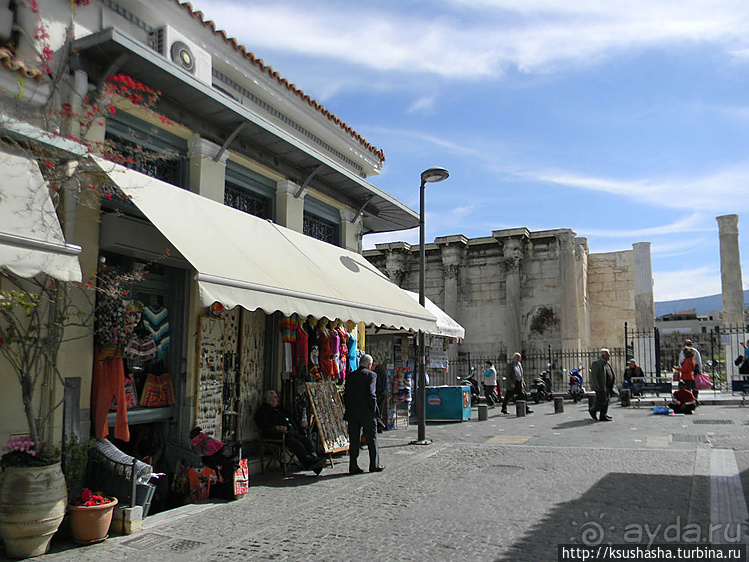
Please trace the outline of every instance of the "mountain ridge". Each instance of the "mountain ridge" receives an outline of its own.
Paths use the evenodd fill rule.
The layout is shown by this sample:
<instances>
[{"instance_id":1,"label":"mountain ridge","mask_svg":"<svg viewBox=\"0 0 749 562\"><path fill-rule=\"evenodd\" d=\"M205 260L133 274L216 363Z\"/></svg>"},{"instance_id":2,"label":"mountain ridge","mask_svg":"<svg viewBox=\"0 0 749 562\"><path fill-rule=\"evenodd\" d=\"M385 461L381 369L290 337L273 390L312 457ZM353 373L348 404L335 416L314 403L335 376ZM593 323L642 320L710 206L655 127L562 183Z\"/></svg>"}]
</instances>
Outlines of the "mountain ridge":
<instances>
[{"instance_id":1,"label":"mountain ridge","mask_svg":"<svg viewBox=\"0 0 749 562\"><path fill-rule=\"evenodd\" d=\"M654 305L656 317L671 313L694 309L696 310L697 315L704 315L708 313L722 310L722 294L716 294L701 297L655 302ZM744 290L744 296L745 308L747 305L747 301L749 297L749 290Z\"/></svg>"}]
</instances>

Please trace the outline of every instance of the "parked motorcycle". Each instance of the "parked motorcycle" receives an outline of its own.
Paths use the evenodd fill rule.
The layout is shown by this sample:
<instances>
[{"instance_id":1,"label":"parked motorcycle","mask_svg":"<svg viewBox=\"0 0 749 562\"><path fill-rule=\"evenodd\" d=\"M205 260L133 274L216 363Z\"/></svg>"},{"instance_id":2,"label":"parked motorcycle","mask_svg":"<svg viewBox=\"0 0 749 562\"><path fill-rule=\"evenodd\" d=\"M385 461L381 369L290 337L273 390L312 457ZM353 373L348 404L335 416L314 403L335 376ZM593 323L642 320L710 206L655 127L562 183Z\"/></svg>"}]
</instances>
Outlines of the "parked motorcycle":
<instances>
[{"instance_id":1,"label":"parked motorcycle","mask_svg":"<svg viewBox=\"0 0 749 562\"><path fill-rule=\"evenodd\" d=\"M537 377L532 380L530 391L533 401L537 404L542 400L547 400L549 401L553 399L551 379L551 373L549 370L545 370Z\"/></svg>"},{"instance_id":2,"label":"parked motorcycle","mask_svg":"<svg viewBox=\"0 0 749 562\"><path fill-rule=\"evenodd\" d=\"M582 363L581 367L570 371L569 380L569 393L572 398L574 403L576 403L584 397L585 393L583 386L582 373Z\"/></svg>"},{"instance_id":3,"label":"parked motorcycle","mask_svg":"<svg viewBox=\"0 0 749 562\"><path fill-rule=\"evenodd\" d=\"M469 386L471 394L471 404L474 405L478 404L480 399L481 394L479 386L474 376L475 368L472 367L470 373L467 377L463 377L460 375L457 376L458 382L457 381L458 386Z\"/></svg>"}]
</instances>

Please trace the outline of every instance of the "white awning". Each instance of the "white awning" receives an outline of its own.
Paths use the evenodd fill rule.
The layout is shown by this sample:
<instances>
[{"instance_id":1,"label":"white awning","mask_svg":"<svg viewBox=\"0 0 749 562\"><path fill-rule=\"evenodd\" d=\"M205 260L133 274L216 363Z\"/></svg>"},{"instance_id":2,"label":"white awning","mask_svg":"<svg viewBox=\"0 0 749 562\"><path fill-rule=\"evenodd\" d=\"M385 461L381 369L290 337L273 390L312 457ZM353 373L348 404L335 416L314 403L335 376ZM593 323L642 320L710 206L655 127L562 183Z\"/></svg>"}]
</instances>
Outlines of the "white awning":
<instances>
[{"instance_id":1,"label":"white awning","mask_svg":"<svg viewBox=\"0 0 749 562\"><path fill-rule=\"evenodd\" d=\"M436 331L435 317L357 253L316 240L304 235L96 157L96 162L147 217L197 270L201 302L206 307L217 301L229 308L239 305L248 310L262 309L267 313L279 311L288 316L294 313L322 318L361 321L366 324L414 330Z\"/></svg>"},{"instance_id":2,"label":"white awning","mask_svg":"<svg viewBox=\"0 0 749 562\"><path fill-rule=\"evenodd\" d=\"M0 267L6 267L15 274L27 278L44 272L59 280L81 282L81 271L77 256L81 251L81 247L66 243L47 186L35 161L22 156L0 151Z\"/></svg>"},{"instance_id":3,"label":"white awning","mask_svg":"<svg viewBox=\"0 0 749 562\"><path fill-rule=\"evenodd\" d=\"M436 317L436 332L427 332L433 335L443 336L452 338L463 339L465 336L465 329L456 321L434 303L429 298L425 297L425 308ZM411 291L405 291L417 302L419 301L419 294Z\"/></svg>"}]
</instances>

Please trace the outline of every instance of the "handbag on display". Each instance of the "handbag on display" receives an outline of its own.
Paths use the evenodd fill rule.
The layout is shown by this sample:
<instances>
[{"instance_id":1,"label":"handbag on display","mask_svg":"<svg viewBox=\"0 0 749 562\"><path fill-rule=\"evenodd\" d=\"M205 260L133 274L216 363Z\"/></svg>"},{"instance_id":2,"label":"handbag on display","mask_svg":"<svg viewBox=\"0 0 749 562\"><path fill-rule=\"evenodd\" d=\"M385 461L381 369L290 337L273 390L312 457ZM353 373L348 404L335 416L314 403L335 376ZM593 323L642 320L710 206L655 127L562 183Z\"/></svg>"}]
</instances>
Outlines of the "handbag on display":
<instances>
[{"instance_id":1,"label":"handbag on display","mask_svg":"<svg viewBox=\"0 0 749 562\"><path fill-rule=\"evenodd\" d=\"M128 410L138 405L138 399L133 374L127 374L125 377L125 396L126 406ZM110 411L117 411L118 405L114 397L110 407Z\"/></svg>"},{"instance_id":2,"label":"handbag on display","mask_svg":"<svg viewBox=\"0 0 749 562\"><path fill-rule=\"evenodd\" d=\"M140 405L148 407L164 407L174 404L174 391L171 373L165 373L157 375L151 373L147 375L142 394Z\"/></svg>"}]
</instances>

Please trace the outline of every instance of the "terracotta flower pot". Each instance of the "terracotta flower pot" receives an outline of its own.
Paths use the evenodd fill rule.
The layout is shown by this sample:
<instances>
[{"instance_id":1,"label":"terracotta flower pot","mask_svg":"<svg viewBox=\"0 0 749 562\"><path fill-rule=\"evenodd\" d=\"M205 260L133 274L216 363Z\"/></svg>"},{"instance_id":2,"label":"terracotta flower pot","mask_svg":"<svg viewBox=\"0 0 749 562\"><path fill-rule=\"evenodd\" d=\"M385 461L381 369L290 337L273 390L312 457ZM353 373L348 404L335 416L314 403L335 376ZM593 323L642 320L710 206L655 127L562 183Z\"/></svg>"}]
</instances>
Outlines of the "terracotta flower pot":
<instances>
[{"instance_id":1,"label":"terracotta flower pot","mask_svg":"<svg viewBox=\"0 0 749 562\"><path fill-rule=\"evenodd\" d=\"M0 533L5 544L7 557L16 558L24 558L43 555L48 551L50 540L57 530L63 518L67 501L67 495L64 477L60 463L43 467L8 467L3 470L0 482Z\"/></svg>"},{"instance_id":2,"label":"terracotta flower pot","mask_svg":"<svg viewBox=\"0 0 749 562\"><path fill-rule=\"evenodd\" d=\"M115 498L112 502L106 504L90 506L79 506L69 505L68 510L70 517L70 521L73 538L76 542L84 544L91 544L103 541L108 537L108 532L112 519L114 506L115 507L119 501Z\"/></svg>"}]
</instances>

